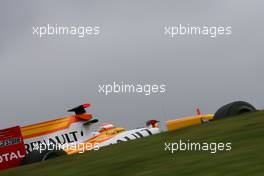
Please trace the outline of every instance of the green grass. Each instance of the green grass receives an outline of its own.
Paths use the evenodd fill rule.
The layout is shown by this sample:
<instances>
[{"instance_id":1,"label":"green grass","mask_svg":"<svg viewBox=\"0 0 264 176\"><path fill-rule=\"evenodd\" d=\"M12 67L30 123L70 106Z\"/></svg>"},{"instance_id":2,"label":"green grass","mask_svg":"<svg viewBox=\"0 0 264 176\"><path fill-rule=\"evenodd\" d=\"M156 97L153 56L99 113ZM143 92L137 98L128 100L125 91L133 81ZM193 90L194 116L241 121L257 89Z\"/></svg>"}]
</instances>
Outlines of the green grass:
<instances>
[{"instance_id":1,"label":"green grass","mask_svg":"<svg viewBox=\"0 0 264 176\"><path fill-rule=\"evenodd\" d=\"M263 175L264 171L264 111L254 113L246 114L242 116L224 119L196 126L190 127L172 132L168 132L157 135L104 148L99 151L90 152L69 156L62 157L41 163L38 163L9 170L0 173L1 176L6 176L10 175L19 176L72 176L107 175L120 176L124 175L137 176L157 176L192 175L203 176L207 175L214 176L218 175L222 176L235 175L244 176ZM176 152L172 154L164 150L164 142L177 142L180 140L185 141L189 140L192 142L232 142L232 151L222 151L212 154L209 152L194 151L184 152Z\"/></svg>"}]
</instances>

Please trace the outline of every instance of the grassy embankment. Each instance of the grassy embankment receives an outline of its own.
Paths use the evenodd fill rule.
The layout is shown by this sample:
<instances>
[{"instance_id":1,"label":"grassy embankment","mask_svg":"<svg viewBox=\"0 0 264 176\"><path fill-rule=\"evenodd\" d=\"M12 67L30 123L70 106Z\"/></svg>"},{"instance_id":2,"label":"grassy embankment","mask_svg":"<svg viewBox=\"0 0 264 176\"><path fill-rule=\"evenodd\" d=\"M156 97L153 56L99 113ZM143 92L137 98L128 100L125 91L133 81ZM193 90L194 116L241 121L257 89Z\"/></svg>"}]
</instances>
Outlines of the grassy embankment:
<instances>
[{"instance_id":1,"label":"grassy embankment","mask_svg":"<svg viewBox=\"0 0 264 176\"><path fill-rule=\"evenodd\" d=\"M247 114L237 117L233 117L182 129L172 132L168 132L157 135L104 148L99 151L89 152L82 154L62 157L41 163L38 163L9 170L0 173L1 176L13 175L16 176L72 176L107 175L120 176L124 175L137 176L149 175L154 176L169 175L167 176L178 175L199 175L203 176L208 175L213 176L217 175L221 176L234 175L263 175L264 171L264 111ZM176 152L172 154L164 150L164 142L179 142L179 140L185 141L189 140L192 142L232 142L232 151L223 151L212 154L208 152L194 151L190 152Z\"/></svg>"}]
</instances>

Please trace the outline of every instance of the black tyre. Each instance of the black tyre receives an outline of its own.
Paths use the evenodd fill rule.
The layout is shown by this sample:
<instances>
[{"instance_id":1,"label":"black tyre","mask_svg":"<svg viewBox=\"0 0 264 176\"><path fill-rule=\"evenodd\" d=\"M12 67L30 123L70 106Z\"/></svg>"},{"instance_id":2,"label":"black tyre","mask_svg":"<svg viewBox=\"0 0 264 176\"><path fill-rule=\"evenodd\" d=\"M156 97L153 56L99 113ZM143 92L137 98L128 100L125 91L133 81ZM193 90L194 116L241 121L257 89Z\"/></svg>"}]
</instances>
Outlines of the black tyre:
<instances>
[{"instance_id":1,"label":"black tyre","mask_svg":"<svg viewBox=\"0 0 264 176\"><path fill-rule=\"evenodd\" d=\"M225 117L234 116L249 112L253 112L256 111L256 108L247 102L241 101L238 101L234 102L227 104L223 106L217 110L214 116L214 119L225 118Z\"/></svg>"},{"instance_id":2,"label":"black tyre","mask_svg":"<svg viewBox=\"0 0 264 176\"><path fill-rule=\"evenodd\" d=\"M66 152L62 150L46 150L41 152L37 150L33 150L33 151L29 153L22 159L22 163L20 164L24 165L27 164L31 164L33 163L47 160L64 155L66 155Z\"/></svg>"}]
</instances>

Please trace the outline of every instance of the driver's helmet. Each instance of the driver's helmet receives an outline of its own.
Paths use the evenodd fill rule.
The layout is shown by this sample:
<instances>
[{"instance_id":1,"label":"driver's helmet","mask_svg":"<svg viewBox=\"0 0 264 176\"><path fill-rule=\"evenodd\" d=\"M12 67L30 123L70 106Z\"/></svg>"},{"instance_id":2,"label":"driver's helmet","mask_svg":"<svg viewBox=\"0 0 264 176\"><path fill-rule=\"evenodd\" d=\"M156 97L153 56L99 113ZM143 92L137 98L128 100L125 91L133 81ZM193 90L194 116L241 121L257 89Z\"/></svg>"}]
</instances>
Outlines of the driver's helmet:
<instances>
[{"instance_id":1,"label":"driver's helmet","mask_svg":"<svg viewBox=\"0 0 264 176\"><path fill-rule=\"evenodd\" d=\"M111 129L115 128L113 124L104 124L100 125L97 131L100 132L101 132Z\"/></svg>"}]
</instances>

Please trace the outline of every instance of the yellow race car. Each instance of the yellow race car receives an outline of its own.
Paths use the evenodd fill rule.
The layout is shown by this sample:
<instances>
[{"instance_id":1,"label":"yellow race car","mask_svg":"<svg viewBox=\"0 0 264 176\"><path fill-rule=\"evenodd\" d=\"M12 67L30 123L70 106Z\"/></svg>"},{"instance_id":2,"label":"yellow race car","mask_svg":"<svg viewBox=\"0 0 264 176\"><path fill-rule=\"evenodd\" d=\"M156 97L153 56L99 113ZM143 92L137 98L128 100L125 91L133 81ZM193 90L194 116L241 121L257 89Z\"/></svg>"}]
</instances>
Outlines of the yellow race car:
<instances>
[{"instance_id":1,"label":"yellow race car","mask_svg":"<svg viewBox=\"0 0 264 176\"><path fill-rule=\"evenodd\" d=\"M148 120L145 127L128 130L118 127L116 127L112 124L102 124L98 126L98 119L93 118L92 114L86 113L85 108L90 107L90 104L83 104L68 111L76 113L73 115L39 123L21 127L18 126L6 129L0 130L0 170L25 164L27 164L45 160L62 155L80 153L91 150L98 150L102 147L118 143L136 139L160 133L162 131L159 125L159 121L155 120ZM223 118L247 112L257 111L253 106L246 102L240 101L236 101L223 106L213 114L202 114L198 107L195 116L180 117L163 122L165 128L163 131L172 131L177 129L210 121L216 119Z\"/></svg>"}]
</instances>

